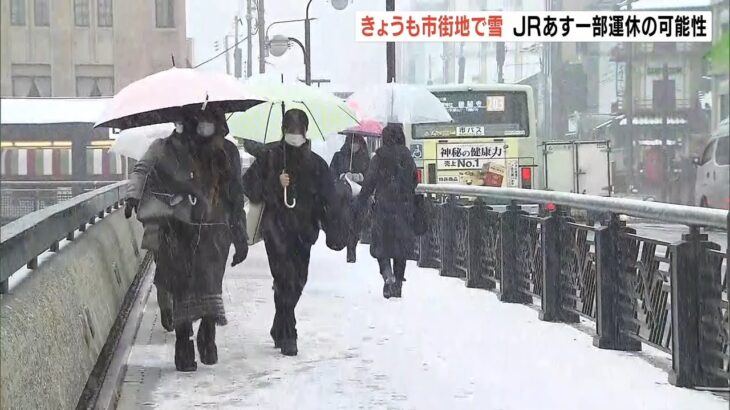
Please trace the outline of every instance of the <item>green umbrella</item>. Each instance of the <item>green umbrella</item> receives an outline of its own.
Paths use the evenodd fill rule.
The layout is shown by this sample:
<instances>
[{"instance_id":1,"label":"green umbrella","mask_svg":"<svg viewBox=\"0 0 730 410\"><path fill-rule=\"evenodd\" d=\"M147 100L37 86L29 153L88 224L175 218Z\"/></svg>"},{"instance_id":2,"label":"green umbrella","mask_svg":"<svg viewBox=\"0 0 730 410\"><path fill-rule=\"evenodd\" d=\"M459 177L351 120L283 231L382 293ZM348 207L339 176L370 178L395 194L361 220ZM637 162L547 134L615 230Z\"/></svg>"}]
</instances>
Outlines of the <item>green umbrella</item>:
<instances>
[{"instance_id":1,"label":"green umbrella","mask_svg":"<svg viewBox=\"0 0 730 410\"><path fill-rule=\"evenodd\" d=\"M297 108L305 112L309 118L309 124L308 137L324 139L326 135L335 134L341 131L359 125L355 115L345 102L335 96L312 87L300 84L284 84L262 81L250 83L251 91L270 100L246 111L233 114L228 121L230 133L236 138L268 143L281 140L282 104L285 110Z\"/></svg>"},{"instance_id":2,"label":"green umbrella","mask_svg":"<svg viewBox=\"0 0 730 410\"><path fill-rule=\"evenodd\" d=\"M711 65L711 73L718 74L727 73L730 68L730 32L726 32L712 47L706 55Z\"/></svg>"}]
</instances>

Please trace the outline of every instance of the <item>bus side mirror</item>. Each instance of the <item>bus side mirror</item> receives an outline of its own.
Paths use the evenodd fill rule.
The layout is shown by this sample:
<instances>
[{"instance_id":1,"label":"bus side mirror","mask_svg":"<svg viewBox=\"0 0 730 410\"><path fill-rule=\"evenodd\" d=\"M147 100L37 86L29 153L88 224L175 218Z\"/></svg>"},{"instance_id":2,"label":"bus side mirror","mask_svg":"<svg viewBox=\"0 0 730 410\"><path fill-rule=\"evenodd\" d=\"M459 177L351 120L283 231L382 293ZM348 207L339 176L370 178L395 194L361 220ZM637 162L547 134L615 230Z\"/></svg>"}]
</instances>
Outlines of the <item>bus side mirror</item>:
<instances>
[{"instance_id":1,"label":"bus side mirror","mask_svg":"<svg viewBox=\"0 0 730 410\"><path fill-rule=\"evenodd\" d=\"M692 158L692 162L695 166L699 166L700 164L700 158L696 156Z\"/></svg>"}]
</instances>

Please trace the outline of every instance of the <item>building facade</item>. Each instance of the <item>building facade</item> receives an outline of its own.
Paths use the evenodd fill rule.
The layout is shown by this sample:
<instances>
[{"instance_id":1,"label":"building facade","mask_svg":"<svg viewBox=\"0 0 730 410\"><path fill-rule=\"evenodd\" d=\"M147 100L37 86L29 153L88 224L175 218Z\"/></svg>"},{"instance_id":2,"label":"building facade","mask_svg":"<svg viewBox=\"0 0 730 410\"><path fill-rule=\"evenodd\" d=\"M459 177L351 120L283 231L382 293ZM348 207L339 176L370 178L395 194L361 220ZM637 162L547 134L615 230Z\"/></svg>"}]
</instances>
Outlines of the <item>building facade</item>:
<instances>
[{"instance_id":1,"label":"building facade","mask_svg":"<svg viewBox=\"0 0 730 410\"><path fill-rule=\"evenodd\" d=\"M487 83L498 83L497 58L497 44L493 42L473 43L436 42L432 43L396 43L397 55L397 78L402 82L418 84ZM397 8L418 11L431 11L435 10L452 11L524 11L545 11L545 0L412 0ZM541 71L541 46L537 43L507 43L505 47L505 58L503 73L504 83L517 83Z\"/></svg>"},{"instance_id":2,"label":"building facade","mask_svg":"<svg viewBox=\"0 0 730 410\"><path fill-rule=\"evenodd\" d=\"M130 83L155 72L172 67L173 57L180 68L192 61L190 42L186 37L186 19L185 0L1 0L0 7L0 95L7 97L88 97L110 96Z\"/></svg>"}]
</instances>

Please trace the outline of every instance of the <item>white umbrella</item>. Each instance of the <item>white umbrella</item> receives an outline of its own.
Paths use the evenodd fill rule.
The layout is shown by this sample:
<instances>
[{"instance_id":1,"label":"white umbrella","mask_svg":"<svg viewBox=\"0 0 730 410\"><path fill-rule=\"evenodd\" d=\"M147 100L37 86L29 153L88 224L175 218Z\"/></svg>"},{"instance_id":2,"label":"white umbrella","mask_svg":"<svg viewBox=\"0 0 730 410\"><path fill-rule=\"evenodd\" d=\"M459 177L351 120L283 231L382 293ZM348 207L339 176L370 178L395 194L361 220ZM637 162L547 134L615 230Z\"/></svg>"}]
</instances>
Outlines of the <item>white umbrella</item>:
<instances>
[{"instance_id":1,"label":"white umbrella","mask_svg":"<svg viewBox=\"0 0 730 410\"><path fill-rule=\"evenodd\" d=\"M120 132L110 150L112 152L132 159L139 160L145 154L149 147L155 140L168 137L176 127L171 123L165 123L127 129Z\"/></svg>"},{"instance_id":2,"label":"white umbrella","mask_svg":"<svg viewBox=\"0 0 730 410\"><path fill-rule=\"evenodd\" d=\"M355 93L348 98L347 103L362 119L373 120L384 123L401 123L414 124L452 122L453 120L442 103L429 91L425 87L407 84L387 83L389 84L374 85Z\"/></svg>"},{"instance_id":3,"label":"white umbrella","mask_svg":"<svg viewBox=\"0 0 730 410\"><path fill-rule=\"evenodd\" d=\"M176 127L171 123L165 123L127 129L120 132L110 150L113 153L137 160L141 159L154 141L158 139L165 138L171 135ZM237 145L237 140L229 134L224 138Z\"/></svg>"}]
</instances>

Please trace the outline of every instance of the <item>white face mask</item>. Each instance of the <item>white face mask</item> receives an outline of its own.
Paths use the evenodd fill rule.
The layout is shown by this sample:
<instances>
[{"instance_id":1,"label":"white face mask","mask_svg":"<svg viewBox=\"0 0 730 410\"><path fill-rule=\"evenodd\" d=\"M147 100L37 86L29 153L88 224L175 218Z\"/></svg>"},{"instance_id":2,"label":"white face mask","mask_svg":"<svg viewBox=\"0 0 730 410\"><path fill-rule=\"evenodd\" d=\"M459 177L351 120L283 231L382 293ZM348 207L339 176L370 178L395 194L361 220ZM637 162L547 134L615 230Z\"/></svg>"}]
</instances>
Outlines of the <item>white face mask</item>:
<instances>
[{"instance_id":1,"label":"white face mask","mask_svg":"<svg viewBox=\"0 0 730 410\"><path fill-rule=\"evenodd\" d=\"M290 134L288 133L284 135L284 139L287 144L292 146L295 147L300 147L306 143L306 139L303 135L299 134Z\"/></svg>"},{"instance_id":2,"label":"white face mask","mask_svg":"<svg viewBox=\"0 0 730 410\"><path fill-rule=\"evenodd\" d=\"M184 129L183 123L179 122L176 122L175 125L175 129L176 133L181 134L183 133Z\"/></svg>"},{"instance_id":3,"label":"white face mask","mask_svg":"<svg viewBox=\"0 0 730 410\"><path fill-rule=\"evenodd\" d=\"M199 122L197 128L197 132L200 136L204 137L208 137L212 136L215 132L215 124L212 122L202 121L204 122Z\"/></svg>"}]
</instances>

